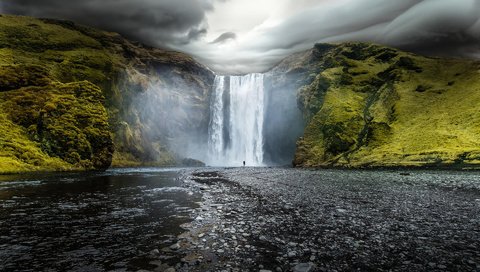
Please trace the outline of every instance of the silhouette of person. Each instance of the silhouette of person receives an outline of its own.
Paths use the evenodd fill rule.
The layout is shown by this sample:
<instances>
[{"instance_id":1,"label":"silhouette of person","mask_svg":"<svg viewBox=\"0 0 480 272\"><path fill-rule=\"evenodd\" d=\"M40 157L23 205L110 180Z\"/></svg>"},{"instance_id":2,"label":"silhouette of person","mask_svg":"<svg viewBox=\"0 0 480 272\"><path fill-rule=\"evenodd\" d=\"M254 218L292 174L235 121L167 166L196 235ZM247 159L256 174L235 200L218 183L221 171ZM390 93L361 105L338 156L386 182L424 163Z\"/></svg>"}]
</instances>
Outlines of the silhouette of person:
<instances>
[{"instance_id":1,"label":"silhouette of person","mask_svg":"<svg viewBox=\"0 0 480 272\"><path fill-rule=\"evenodd\" d=\"M243 163L244 168L246 163L244 160Z\"/></svg>"}]
</instances>

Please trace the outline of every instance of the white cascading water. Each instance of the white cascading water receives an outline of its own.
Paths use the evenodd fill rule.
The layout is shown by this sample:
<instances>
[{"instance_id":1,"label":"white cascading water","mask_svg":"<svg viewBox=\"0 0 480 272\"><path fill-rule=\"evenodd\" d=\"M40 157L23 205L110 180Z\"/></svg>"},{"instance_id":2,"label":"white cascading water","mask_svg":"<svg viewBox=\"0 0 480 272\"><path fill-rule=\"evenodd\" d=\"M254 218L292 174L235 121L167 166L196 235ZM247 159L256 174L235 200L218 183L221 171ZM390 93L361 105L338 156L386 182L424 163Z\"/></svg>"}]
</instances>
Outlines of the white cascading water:
<instances>
[{"instance_id":1,"label":"white cascading water","mask_svg":"<svg viewBox=\"0 0 480 272\"><path fill-rule=\"evenodd\" d=\"M212 99L211 118L209 130L209 164L215 166L241 166L243 161L249 166L259 166L263 165L263 134L264 112L264 75L256 73L243 76L230 76L228 89L225 88L225 76L217 76L215 82L214 93ZM229 106L226 110L223 97L226 90L228 90L229 96Z\"/></svg>"},{"instance_id":2,"label":"white cascading water","mask_svg":"<svg viewBox=\"0 0 480 272\"><path fill-rule=\"evenodd\" d=\"M214 165L218 165L221 161L225 153L224 150L225 147L224 142L224 128L223 130L224 123L224 119L223 110L224 106L223 97L225 86L225 76L216 76L214 83L214 89L212 94L211 111L211 115L208 132L209 136L208 143L208 159L210 164Z\"/></svg>"}]
</instances>

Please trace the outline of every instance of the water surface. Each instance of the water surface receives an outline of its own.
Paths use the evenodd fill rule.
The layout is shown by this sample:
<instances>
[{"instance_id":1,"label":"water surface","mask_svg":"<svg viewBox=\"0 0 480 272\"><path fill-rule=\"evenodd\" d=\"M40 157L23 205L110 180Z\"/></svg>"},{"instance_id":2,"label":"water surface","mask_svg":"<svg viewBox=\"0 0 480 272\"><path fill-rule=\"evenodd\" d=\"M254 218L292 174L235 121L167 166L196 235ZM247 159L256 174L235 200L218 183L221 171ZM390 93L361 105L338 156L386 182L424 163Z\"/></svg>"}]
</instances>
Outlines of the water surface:
<instances>
[{"instance_id":1,"label":"water surface","mask_svg":"<svg viewBox=\"0 0 480 272\"><path fill-rule=\"evenodd\" d=\"M179 178L180 174L179 169L125 169L121 170L110 170L104 173L53 174L10 176L0 176L0 271L100 271L113 269L122 270L136 270L142 268L153 268L149 264L151 251L170 245L175 241L177 235L183 232L179 225L190 221L192 209L196 207L200 197L187 189Z\"/></svg>"}]
</instances>

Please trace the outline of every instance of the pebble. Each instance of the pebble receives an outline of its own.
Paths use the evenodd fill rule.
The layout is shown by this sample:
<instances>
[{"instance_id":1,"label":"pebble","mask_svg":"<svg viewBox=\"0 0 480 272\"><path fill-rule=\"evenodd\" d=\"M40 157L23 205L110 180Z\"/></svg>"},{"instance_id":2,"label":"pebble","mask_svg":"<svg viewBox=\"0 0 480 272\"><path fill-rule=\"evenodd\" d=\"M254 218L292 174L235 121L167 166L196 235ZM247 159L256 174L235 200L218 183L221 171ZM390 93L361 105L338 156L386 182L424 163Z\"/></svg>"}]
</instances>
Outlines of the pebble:
<instances>
[{"instance_id":1,"label":"pebble","mask_svg":"<svg viewBox=\"0 0 480 272\"><path fill-rule=\"evenodd\" d=\"M450 222L463 223L469 229L479 224L479 220L470 216L473 198L465 199L467 205L462 205L462 196L446 206L447 211L440 210L430 203L444 203L443 191L437 190L431 195L432 186L400 183L398 179L386 180L382 187L372 186L367 182L350 182L349 179L358 180L375 175L380 182L390 175L398 177L398 172L379 172L365 173L361 171L316 171L308 172L278 169L274 170L256 169L254 174L241 169L228 169L224 172L238 185L231 186L213 184L205 194L211 203L223 203L203 211L197 210L203 220L195 220L201 225L213 221L217 234L208 240L217 242L209 253L221 253L225 259L214 257L213 263L219 263L209 271L271 271L253 261L268 256L276 266L274 271L283 272L282 267L301 272L318 271L351 271L350 264L342 259L343 252L352 256L352 261L361 264L367 262L373 271L386 266L391 258L396 258L403 265L402 269L419 270L447 270L446 266L438 263L451 262L450 252L437 245L440 239L458 241L456 256L464 256L479 246L475 239L463 239L464 234L455 231L456 226L441 218L455 218ZM412 245L422 250L417 259L410 263ZM473 267L476 262L468 261L471 255L457 267ZM442 233L443 237L429 237L430 233ZM278 174L274 180L270 178L268 171ZM424 179L436 174L422 173ZM315 267L314 262L322 262L322 267ZM418 175L412 172L411 180ZM383 250L381 256L376 250ZM316 206L308 205L309 201ZM431 261L425 264L423 260ZM480 201L478 197L473 201Z\"/></svg>"},{"instance_id":2,"label":"pebble","mask_svg":"<svg viewBox=\"0 0 480 272\"><path fill-rule=\"evenodd\" d=\"M172 245L171 244L170 249L175 250L181 249L180 248L180 247L179 243L176 243Z\"/></svg>"},{"instance_id":3,"label":"pebble","mask_svg":"<svg viewBox=\"0 0 480 272\"><path fill-rule=\"evenodd\" d=\"M297 256L297 252L295 251L289 251L287 254L288 257L291 258L296 257Z\"/></svg>"},{"instance_id":4,"label":"pebble","mask_svg":"<svg viewBox=\"0 0 480 272\"><path fill-rule=\"evenodd\" d=\"M152 255L159 255L160 253L161 252L157 249L154 249L150 251L149 254Z\"/></svg>"},{"instance_id":5,"label":"pebble","mask_svg":"<svg viewBox=\"0 0 480 272\"><path fill-rule=\"evenodd\" d=\"M293 269L294 272L310 272L314 270L314 264L312 263L298 263Z\"/></svg>"}]
</instances>

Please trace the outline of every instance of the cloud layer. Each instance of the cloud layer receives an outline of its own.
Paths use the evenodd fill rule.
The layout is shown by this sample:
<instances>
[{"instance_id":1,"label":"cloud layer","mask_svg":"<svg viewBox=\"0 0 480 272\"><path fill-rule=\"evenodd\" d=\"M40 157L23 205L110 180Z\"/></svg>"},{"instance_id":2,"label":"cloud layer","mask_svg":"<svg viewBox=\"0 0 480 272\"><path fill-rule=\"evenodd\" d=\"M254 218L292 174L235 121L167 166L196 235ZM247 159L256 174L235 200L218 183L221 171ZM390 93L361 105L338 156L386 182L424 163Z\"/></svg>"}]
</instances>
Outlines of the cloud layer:
<instances>
[{"instance_id":1,"label":"cloud layer","mask_svg":"<svg viewBox=\"0 0 480 272\"><path fill-rule=\"evenodd\" d=\"M127 37L155 45L167 47L190 53L216 71L224 73L241 73L262 71L267 69L287 55L297 51L309 48L316 42L364 41L380 43L423 54L462 57L480 57L480 0L404 0L400 1L384 0L192 0L86 0L80 1L50 0L0 0L2 12L37 16L69 19L81 23L119 32Z\"/></svg>"},{"instance_id":2,"label":"cloud layer","mask_svg":"<svg viewBox=\"0 0 480 272\"><path fill-rule=\"evenodd\" d=\"M1 10L6 13L72 20L79 23L117 32L129 38L151 44L163 46L177 46L188 43L199 38L207 32L206 12L213 10L212 1L208 0L86 0L76 1L54 0L0 0Z\"/></svg>"},{"instance_id":3,"label":"cloud layer","mask_svg":"<svg viewBox=\"0 0 480 272\"><path fill-rule=\"evenodd\" d=\"M277 20L277 18L271 18L272 23L267 21L262 25L243 36L238 36L237 43L228 48L224 48L208 57L229 60L223 63L211 61L212 65L216 70L223 71L238 72L247 71L254 63L259 71L266 69L280 58L293 52L309 48L316 42L366 41L384 44L422 54L458 57L476 57L480 51L480 0L406 0L398 1L376 0L340 0L338 1L325 1Z\"/></svg>"}]
</instances>

